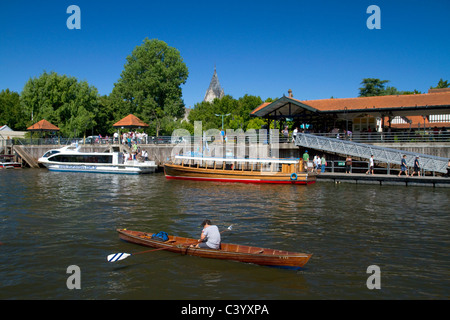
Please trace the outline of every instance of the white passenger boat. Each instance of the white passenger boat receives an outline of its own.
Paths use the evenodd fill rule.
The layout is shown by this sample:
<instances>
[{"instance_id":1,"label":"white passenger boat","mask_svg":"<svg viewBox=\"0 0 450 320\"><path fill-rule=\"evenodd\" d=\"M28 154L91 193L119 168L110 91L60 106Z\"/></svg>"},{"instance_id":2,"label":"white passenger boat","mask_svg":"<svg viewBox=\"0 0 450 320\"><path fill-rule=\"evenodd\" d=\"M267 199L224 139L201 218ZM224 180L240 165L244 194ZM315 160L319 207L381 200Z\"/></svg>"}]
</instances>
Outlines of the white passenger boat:
<instances>
[{"instance_id":1,"label":"white passenger boat","mask_svg":"<svg viewBox=\"0 0 450 320\"><path fill-rule=\"evenodd\" d=\"M148 161L128 160L124 159L124 155L119 152L104 153L90 152L80 152L78 145L72 145L57 149L53 149L46 152L38 161L51 171L74 172L106 173L123 174L139 174L152 173L156 171L157 166L154 161Z\"/></svg>"}]
</instances>

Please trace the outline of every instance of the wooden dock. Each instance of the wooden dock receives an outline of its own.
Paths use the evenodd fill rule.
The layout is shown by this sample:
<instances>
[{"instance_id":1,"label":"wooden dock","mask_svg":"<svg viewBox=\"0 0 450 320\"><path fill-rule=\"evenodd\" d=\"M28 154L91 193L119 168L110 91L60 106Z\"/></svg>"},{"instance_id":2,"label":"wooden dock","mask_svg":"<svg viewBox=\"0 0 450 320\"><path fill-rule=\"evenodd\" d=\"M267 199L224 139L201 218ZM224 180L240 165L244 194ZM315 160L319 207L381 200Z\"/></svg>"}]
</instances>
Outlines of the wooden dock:
<instances>
[{"instance_id":1,"label":"wooden dock","mask_svg":"<svg viewBox=\"0 0 450 320\"><path fill-rule=\"evenodd\" d=\"M373 184L383 186L391 185L402 186L408 186L445 187L450 188L450 177L445 177L422 176L420 177L414 176L412 177L403 175L399 177L396 175L378 174L370 175L354 173L349 174L341 173L333 173L325 172L317 175L317 182L327 181L337 183Z\"/></svg>"}]
</instances>

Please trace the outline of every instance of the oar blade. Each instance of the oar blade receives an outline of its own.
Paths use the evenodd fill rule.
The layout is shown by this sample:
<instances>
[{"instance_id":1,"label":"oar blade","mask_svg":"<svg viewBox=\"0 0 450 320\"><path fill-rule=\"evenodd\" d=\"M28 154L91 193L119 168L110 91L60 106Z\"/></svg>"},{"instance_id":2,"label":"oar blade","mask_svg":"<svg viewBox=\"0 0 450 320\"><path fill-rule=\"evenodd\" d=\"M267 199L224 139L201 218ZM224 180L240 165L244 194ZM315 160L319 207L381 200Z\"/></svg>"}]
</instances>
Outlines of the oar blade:
<instances>
[{"instance_id":1,"label":"oar blade","mask_svg":"<svg viewBox=\"0 0 450 320\"><path fill-rule=\"evenodd\" d=\"M119 261L125 259L130 256L132 255L128 253L115 253L107 256L107 261L110 262L114 262Z\"/></svg>"}]
</instances>

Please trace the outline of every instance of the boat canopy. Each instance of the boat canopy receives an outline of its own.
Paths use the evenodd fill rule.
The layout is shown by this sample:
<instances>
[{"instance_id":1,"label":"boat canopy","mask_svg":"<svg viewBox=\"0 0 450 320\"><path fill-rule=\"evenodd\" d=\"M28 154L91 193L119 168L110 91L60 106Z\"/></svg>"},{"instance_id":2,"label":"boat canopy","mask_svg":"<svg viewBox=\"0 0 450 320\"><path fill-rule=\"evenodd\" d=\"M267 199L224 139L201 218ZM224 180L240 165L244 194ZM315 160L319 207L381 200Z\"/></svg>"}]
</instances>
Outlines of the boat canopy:
<instances>
[{"instance_id":1,"label":"boat canopy","mask_svg":"<svg viewBox=\"0 0 450 320\"><path fill-rule=\"evenodd\" d=\"M272 163L293 164L297 164L300 160L297 158L288 158L284 159L274 158L235 158L221 157L223 158L215 157L190 156L178 155L174 158L185 160L203 161L230 162L236 162L259 163Z\"/></svg>"}]
</instances>

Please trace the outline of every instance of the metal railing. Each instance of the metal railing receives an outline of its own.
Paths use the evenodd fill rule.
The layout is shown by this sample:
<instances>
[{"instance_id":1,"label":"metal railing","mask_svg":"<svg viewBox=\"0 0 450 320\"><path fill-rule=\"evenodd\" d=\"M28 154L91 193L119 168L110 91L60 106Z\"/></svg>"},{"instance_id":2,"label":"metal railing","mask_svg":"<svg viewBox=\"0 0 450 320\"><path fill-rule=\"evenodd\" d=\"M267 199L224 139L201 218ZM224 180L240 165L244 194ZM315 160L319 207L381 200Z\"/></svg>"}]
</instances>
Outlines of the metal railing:
<instances>
[{"instance_id":1,"label":"metal railing","mask_svg":"<svg viewBox=\"0 0 450 320\"><path fill-rule=\"evenodd\" d=\"M445 142L450 143L450 132L444 131L423 131L400 132L366 132L346 134L342 133L306 133L320 137L333 138L349 141L364 143L403 143L407 142L414 143L422 142L426 143L433 142ZM280 136L280 142L293 142L292 134L288 137Z\"/></svg>"},{"instance_id":2,"label":"metal railing","mask_svg":"<svg viewBox=\"0 0 450 320\"><path fill-rule=\"evenodd\" d=\"M436 131L431 130L425 131L418 131L398 132L367 132L347 134L339 133L307 133L318 137L333 138L345 141L349 141L361 143L404 143L408 142L413 143L450 143L450 132L440 130ZM86 138L72 138L56 137L35 139L25 138L0 139L0 146L4 146L13 144L32 145L65 145L77 142L80 144L118 144L118 139L113 137L105 138L100 138L96 136L91 136ZM280 132L278 135L268 133L263 135L259 135L259 130L256 130L254 134L246 135L245 142L253 141L257 138L260 143L266 144L277 139L279 143L296 143L291 131L287 137ZM131 140L139 144L168 144L175 145L184 141L182 137L162 136L147 136L149 137ZM191 143L194 143L194 136L191 136ZM125 143L121 138L120 143Z\"/></svg>"},{"instance_id":3,"label":"metal railing","mask_svg":"<svg viewBox=\"0 0 450 320\"><path fill-rule=\"evenodd\" d=\"M364 159L368 159L373 155L375 161L383 162L383 163L400 165L402 157L406 154L406 161L408 166L412 167L416 156L419 155L421 168L428 171L435 172L441 172L445 173L447 170L448 159L424 154L419 154L395 149L376 146L369 144L359 143L352 141L338 139L308 134L299 134L296 138L295 146L300 146L337 154L347 155Z\"/></svg>"},{"instance_id":4,"label":"metal railing","mask_svg":"<svg viewBox=\"0 0 450 320\"><path fill-rule=\"evenodd\" d=\"M374 174L397 174L401 170L398 165L386 164L375 162L374 170ZM327 159L327 164L325 172L338 173L346 173L347 169L345 164L345 160L334 160L328 161ZM358 161L352 160L352 164L349 169L349 173L356 173L363 174L367 172L370 168L370 163L367 161ZM420 169L421 175L425 175L425 171L423 168ZM408 167L408 172L412 173L412 167Z\"/></svg>"}]
</instances>

